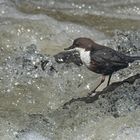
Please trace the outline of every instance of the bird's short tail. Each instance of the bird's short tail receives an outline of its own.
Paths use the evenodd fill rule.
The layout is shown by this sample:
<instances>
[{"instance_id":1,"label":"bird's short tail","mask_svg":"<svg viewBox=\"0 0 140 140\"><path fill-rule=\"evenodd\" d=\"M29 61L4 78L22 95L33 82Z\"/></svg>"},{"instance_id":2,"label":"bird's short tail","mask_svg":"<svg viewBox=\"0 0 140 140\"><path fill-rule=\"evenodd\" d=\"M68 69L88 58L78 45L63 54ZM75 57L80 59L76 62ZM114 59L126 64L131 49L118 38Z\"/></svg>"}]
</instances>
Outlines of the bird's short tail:
<instances>
[{"instance_id":1,"label":"bird's short tail","mask_svg":"<svg viewBox=\"0 0 140 140\"><path fill-rule=\"evenodd\" d=\"M131 59L132 57L133 61L138 60L140 60L140 56L132 56Z\"/></svg>"},{"instance_id":2,"label":"bird's short tail","mask_svg":"<svg viewBox=\"0 0 140 140\"><path fill-rule=\"evenodd\" d=\"M128 59L130 63L134 62L136 60L140 60L140 56L129 56L129 59Z\"/></svg>"},{"instance_id":3,"label":"bird's short tail","mask_svg":"<svg viewBox=\"0 0 140 140\"><path fill-rule=\"evenodd\" d=\"M126 62L131 63L135 61L136 60L140 60L140 56L127 56L126 58Z\"/></svg>"}]
</instances>

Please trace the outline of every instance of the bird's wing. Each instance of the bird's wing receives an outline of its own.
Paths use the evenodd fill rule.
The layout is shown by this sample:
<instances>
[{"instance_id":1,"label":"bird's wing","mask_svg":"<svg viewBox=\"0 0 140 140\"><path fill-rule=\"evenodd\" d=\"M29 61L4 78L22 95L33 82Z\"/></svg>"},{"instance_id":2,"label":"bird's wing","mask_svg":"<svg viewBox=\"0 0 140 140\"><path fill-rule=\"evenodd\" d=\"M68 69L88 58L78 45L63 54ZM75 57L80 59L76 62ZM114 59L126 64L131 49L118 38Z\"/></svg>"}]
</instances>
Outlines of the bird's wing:
<instances>
[{"instance_id":1,"label":"bird's wing","mask_svg":"<svg viewBox=\"0 0 140 140\"><path fill-rule=\"evenodd\" d=\"M108 74L113 73L113 72L126 67L128 66L128 62L125 61L125 55L124 55L121 53L115 51L115 50L107 48L107 49L105 48L103 49L97 50L92 52L91 55L91 63L94 63L95 66L95 63L97 68L98 66L98 70L99 69L103 72L99 72L101 73Z\"/></svg>"},{"instance_id":2,"label":"bird's wing","mask_svg":"<svg viewBox=\"0 0 140 140\"><path fill-rule=\"evenodd\" d=\"M105 49L101 49L94 52L94 50L92 54L91 52L91 59L92 59L97 62L100 63L109 63L114 65L115 64L121 65L124 64L128 63L125 59L125 55L119 52L117 52L114 50L110 48L103 48Z\"/></svg>"}]
</instances>

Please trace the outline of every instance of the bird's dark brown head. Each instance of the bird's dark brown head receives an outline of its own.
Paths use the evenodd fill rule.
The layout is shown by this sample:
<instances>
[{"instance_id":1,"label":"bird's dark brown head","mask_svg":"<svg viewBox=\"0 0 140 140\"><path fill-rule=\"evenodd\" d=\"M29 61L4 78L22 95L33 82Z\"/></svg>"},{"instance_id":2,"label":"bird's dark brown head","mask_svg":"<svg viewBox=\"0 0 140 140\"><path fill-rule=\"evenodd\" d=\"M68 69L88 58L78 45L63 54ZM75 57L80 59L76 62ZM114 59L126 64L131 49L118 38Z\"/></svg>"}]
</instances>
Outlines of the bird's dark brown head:
<instances>
[{"instance_id":1,"label":"bird's dark brown head","mask_svg":"<svg viewBox=\"0 0 140 140\"><path fill-rule=\"evenodd\" d=\"M82 48L86 50L91 50L93 46L94 42L90 39L88 38L78 38L74 40L72 45L69 47L64 49L67 50L68 50L76 48Z\"/></svg>"}]
</instances>

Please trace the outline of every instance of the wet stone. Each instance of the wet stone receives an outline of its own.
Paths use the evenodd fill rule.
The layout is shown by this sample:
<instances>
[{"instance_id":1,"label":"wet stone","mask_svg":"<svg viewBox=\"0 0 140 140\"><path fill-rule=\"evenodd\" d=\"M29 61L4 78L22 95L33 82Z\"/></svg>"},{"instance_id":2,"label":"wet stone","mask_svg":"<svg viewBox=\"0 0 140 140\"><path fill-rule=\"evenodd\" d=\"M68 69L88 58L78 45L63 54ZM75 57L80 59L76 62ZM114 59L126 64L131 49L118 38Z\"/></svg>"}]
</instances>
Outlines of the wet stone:
<instances>
[{"instance_id":1,"label":"wet stone","mask_svg":"<svg viewBox=\"0 0 140 140\"><path fill-rule=\"evenodd\" d=\"M1 137L4 135L4 131L8 130L7 137L11 136L13 139L22 140L31 138L33 139L54 140L58 139L63 140L99 139L103 140L114 139L118 139L127 136L125 136L127 132L134 132L129 136L138 135L140 124L140 105L140 75L138 74L131 76L126 80L113 83L102 91L97 93L94 97L87 97L87 93L92 89L94 84L93 79L96 79L95 75L84 67L79 60L79 54L76 52L68 52L64 51L54 55L53 57L46 54L42 54L35 45L32 44L24 49L20 49L14 52L15 54L8 57L0 67L0 73L1 77L0 81L1 87L1 111L0 120L4 128L0 133ZM134 65L137 74L139 71L139 65ZM6 106L10 106L11 110L6 111ZM124 73L127 74L128 70L125 69Z\"/></svg>"}]
</instances>

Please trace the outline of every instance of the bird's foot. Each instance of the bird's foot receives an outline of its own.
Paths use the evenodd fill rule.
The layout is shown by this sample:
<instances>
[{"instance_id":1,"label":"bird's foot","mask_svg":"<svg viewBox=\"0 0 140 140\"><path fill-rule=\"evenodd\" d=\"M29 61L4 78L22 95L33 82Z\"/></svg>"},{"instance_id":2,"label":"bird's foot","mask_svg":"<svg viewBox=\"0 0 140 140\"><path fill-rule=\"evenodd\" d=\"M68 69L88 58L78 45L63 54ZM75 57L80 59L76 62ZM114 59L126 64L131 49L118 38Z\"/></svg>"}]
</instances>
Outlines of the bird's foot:
<instances>
[{"instance_id":1,"label":"bird's foot","mask_svg":"<svg viewBox=\"0 0 140 140\"><path fill-rule=\"evenodd\" d=\"M93 92L92 90L89 94L88 92L88 97L92 97L96 95L96 93L94 89Z\"/></svg>"}]
</instances>

